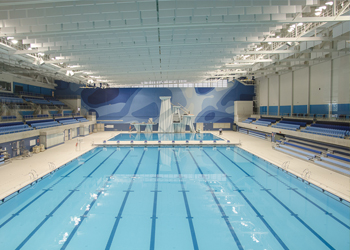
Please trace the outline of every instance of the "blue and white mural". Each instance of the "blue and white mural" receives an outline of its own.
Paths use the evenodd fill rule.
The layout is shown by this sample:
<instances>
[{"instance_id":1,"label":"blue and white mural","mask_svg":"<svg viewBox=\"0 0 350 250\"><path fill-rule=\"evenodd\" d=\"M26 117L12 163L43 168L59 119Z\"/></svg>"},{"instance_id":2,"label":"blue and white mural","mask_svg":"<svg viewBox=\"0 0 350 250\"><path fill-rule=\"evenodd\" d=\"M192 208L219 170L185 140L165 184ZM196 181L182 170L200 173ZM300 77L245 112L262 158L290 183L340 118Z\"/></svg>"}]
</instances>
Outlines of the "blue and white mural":
<instances>
[{"instance_id":1,"label":"blue and white mural","mask_svg":"<svg viewBox=\"0 0 350 250\"><path fill-rule=\"evenodd\" d=\"M65 95L81 95L81 102L82 107L89 111L95 111L97 115L97 120L119 120L124 123L139 122L147 122L149 118L153 118L153 122L158 122L161 102L159 96L171 96L171 102L175 105L181 104L195 116L195 123L233 123L234 117L234 101L239 100L252 100L254 95L254 86L246 86L237 81L233 82L229 82L227 88L123 88L97 89L79 88L78 84L57 81L56 96Z\"/></svg>"}]
</instances>

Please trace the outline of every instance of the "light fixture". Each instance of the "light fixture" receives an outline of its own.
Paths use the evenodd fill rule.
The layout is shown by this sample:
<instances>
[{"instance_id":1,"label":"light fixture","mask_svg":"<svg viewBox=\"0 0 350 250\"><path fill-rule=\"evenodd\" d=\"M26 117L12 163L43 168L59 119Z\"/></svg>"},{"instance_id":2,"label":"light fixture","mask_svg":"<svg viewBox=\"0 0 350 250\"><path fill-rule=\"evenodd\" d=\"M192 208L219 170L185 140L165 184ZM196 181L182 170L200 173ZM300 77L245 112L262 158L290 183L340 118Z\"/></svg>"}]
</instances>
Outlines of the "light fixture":
<instances>
[{"instance_id":1,"label":"light fixture","mask_svg":"<svg viewBox=\"0 0 350 250\"><path fill-rule=\"evenodd\" d=\"M261 47L257 48L256 47L256 51L259 51L263 48Z\"/></svg>"},{"instance_id":2,"label":"light fixture","mask_svg":"<svg viewBox=\"0 0 350 250\"><path fill-rule=\"evenodd\" d=\"M14 44L17 44L18 42L18 40L12 40L10 41Z\"/></svg>"},{"instance_id":3,"label":"light fixture","mask_svg":"<svg viewBox=\"0 0 350 250\"><path fill-rule=\"evenodd\" d=\"M45 62L41 57L39 60L39 65L43 65Z\"/></svg>"},{"instance_id":4,"label":"light fixture","mask_svg":"<svg viewBox=\"0 0 350 250\"><path fill-rule=\"evenodd\" d=\"M13 37L7 37L7 40L11 40L15 38Z\"/></svg>"},{"instance_id":5,"label":"light fixture","mask_svg":"<svg viewBox=\"0 0 350 250\"><path fill-rule=\"evenodd\" d=\"M333 5L333 1L328 1L330 2L326 2L325 4L331 6Z\"/></svg>"},{"instance_id":6,"label":"light fixture","mask_svg":"<svg viewBox=\"0 0 350 250\"><path fill-rule=\"evenodd\" d=\"M297 26L299 27L303 25L303 23L298 23Z\"/></svg>"},{"instance_id":7,"label":"light fixture","mask_svg":"<svg viewBox=\"0 0 350 250\"><path fill-rule=\"evenodd\" d=\"M268 42L269 45L273 44L271 43L273 42Z\"/></svg>"},{"instance_id":8,"label":"light fixture","mask_svg":"<svg viewBox=\"0 0 350 250\"><path fill-rule=\"evenodd\" d=\"M67 76L73 76L74 74L75 73L71 70L67 70L66 75Z\"/></svg>"},{"instance_id":9,"label":"light fixture","mask_svg":"<svg viewBox=\"0 0 350 250\"><path fill-rule=\"evenodd\" d=\"M44 56L45 54L46 53L39 52L38 55L40 56Z\"/></svg>"},{"instance_id":10,"label":"light fixture","mask_svg":"<svg viewBox=\"0 0 350 250\"><path fill-rule=\"evenodd\" d=\"M317 16L321 15L321 12L315 12L316 17Z\"/></svg>"},{"instance_id":11,"label":"light fixture","mask_svg":"<svg viewBox=\"0 0 350 250\"><path fill-rule=\"evenodd\" d=\"M286 43L289 47L292 46L292 42L286 42Z\"/></svg>"}]
</instances>

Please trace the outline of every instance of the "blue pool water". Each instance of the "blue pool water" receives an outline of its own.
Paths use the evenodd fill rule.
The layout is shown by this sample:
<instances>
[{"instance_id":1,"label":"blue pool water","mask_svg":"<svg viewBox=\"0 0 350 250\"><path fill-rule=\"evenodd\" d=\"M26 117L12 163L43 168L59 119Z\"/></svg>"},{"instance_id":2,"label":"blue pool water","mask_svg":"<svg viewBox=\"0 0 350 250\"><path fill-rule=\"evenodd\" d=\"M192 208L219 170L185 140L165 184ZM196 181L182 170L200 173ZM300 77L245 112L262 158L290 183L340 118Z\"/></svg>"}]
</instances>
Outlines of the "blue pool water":
<instances>
[{"instance_id":1,"label":"blue pool water","mask_svg":"<svg viewBox=\"0 0 350 250\"><path fill-rule=\"evenodd\" d=\"M108 147L95 149L74 160L51 176L46 178L4 203L0 207L0 249L94 249L120 249L124 250L157 249L203 250L262 249L318 249L326 249L349 250L350 218L349 207L333 198L285 173L266 162L238 148L213 147L193 148L124 147L118 148Z\"/></svg>"},{"instance_id":2,"label":"blue pool water","mask_svg":"<svg viewBox=\"0 0 350 250\"><path fill-rule=\"evenodd\" d=\"M156 133L129 133L127 134L120 134L110 139L109 141L132 141L130 140L139 141L159 141L157 140L164 141L187 141L185 140L193 141L197 141L204 140L202 141L213 140L223 140L218 137L210 133Z\"/></svg>"}]
</instances>

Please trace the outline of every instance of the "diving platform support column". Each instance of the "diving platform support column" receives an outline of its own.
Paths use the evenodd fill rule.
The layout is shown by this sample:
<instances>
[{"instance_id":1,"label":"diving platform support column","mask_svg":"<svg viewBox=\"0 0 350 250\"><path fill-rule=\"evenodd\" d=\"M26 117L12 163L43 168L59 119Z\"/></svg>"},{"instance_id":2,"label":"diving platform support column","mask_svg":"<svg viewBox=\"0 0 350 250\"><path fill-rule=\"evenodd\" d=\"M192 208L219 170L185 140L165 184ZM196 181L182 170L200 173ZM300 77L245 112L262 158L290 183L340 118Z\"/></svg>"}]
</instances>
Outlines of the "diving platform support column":
<instances>
[{"instance_id":1,"label":"diving platform support column","mask_svg":"<svg viewBox=\"0 0 350 250\"><path fill-rule=\"evenodd\" d=\"M170 100L171 97L169 96L162 96L158 98L160 98L162 102L161 101L161 106L159 120L158 132L165 133L170 133L174 132L173 119L173 115L172 108Z\"/></svg>"},{"instance_id":2,"label":"diving platform support column","mask_svg":"<svg viewBox=\"0 0 350 250\"><path fill-rule=\"evenodd\" d=\"M183 115L183 122L185 126L188 125L189 125L190 131L191 132L195 132L193 121L194 117L194 115L190 114L186 114L188 115Z\"/></svg>"}]
</instances>

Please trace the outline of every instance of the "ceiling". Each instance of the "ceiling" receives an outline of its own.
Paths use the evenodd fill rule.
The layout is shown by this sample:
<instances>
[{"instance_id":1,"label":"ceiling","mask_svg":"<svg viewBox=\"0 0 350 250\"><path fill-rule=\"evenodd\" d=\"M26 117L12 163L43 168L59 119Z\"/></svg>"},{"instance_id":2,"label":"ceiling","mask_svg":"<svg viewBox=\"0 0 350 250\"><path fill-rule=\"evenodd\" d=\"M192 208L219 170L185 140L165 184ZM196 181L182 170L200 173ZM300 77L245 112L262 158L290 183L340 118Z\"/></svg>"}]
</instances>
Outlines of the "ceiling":
<instances>
[{"instance_id":1,"label":"ceiling","mask_svg":"<svg viewBox=\"0 0 350 250\"><path fill-rule=\"evenodd\" d=\"M139 85L143 82L159 83L168 81L197 83L215 79L228 79L245 75L256 77L277 72L283 72L324 60L329 59L334 52L349 53L349 46L337 46L339 42L349 41L349 34L345 33L335 37L332 31L335 27L349 22L349 1L295 0L282 0L178 1L150 0L133 1L85 0L77 1L55 0L0 0L0 62L7 67L13 67L13 73L37 74L68 81L85 83L100 82L122 86ZM327 8L319 9L322 5Z\"/></svg>"}]
</instances>

